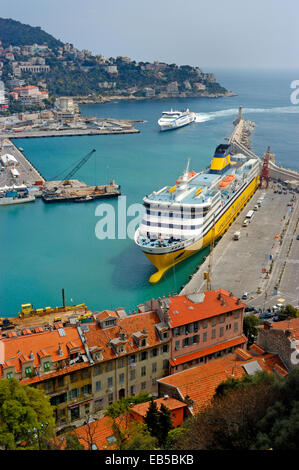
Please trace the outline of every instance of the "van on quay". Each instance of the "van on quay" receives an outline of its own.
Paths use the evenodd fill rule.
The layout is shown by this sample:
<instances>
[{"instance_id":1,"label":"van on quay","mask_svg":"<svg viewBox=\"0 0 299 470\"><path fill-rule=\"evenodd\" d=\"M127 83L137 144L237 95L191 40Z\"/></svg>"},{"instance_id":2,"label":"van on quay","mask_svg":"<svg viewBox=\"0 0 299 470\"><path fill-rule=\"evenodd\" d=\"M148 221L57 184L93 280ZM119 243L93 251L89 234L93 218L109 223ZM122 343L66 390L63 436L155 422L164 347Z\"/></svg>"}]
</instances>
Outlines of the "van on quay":
<instances>
[{"instance_id":1,"label":"van on quay","mask_svg":"<svg viewBox=\"0 0 299 470\"><path fill-rule=\"evenodd\" d=\"M240 238L240 231L236 231L233 236L233 240L239 240Z\"/></svg>"},{"instance_id":2,"label":"van on quay","mask_svg":"<svg viewBox=\"0 0 299 470\"><path fill-rule=\"evenodd\" d=\"M247 219L246 218L243 222L242 226L245 227L247 227L249 223L249 220Z\"/></svg>"}]
</instances>

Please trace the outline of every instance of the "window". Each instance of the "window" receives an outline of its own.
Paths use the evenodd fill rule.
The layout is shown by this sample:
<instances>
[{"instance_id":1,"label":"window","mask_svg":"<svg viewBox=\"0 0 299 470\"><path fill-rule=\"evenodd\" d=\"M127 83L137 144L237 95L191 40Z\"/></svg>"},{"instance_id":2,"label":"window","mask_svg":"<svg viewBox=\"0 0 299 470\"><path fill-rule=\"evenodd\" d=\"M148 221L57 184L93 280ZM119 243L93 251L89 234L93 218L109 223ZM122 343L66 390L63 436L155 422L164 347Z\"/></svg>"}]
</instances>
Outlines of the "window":
<instances>
[{"instance_id":1,"label":"window","mask_svg":"<svg viewBox=\"0 0 299 470\"><path fill-rule=\"evenodd\" d=\"M167 343L166 345L163 345L162 349L162 353L164 353L168 352L169 347Z\"/></svg>"},{"instance_id":2,"label":"window","mask_svg":"<svg viewBox=\"0 0 299 470\"><path fill-rule=\"evenodd\" d=\"M163 361L163 369L167 369L168 367L168 359L164 360Z\"/></svg>"},{"instance_id":3,"label":"window","mask_svg":"<svg viewBox=\"0 0 299 470\"><path fill-rule=\"evenodd\" d=\"M89 371L86 367L86 369L83 369L82 372L82 379L85 379L89 377Z\"/></svg>"},{"instance_id":4,"label":"window","mask_svg":"<svg viewBox=\"0 0 299 470\"><path fill-rule=\"evenodd\" d=\"M182 346L185 347L189 345L189 338L184 338L182 342Z\"/></svg>"},{"instance_id":5,"label":"window","mask_svg":"<svg viewBox=\"0 0 299 470\"><path fill-rule=\"evenodd\" d=\"M212 329L212 333L211 338L214 339L216 338L216 329Z\"/></svg>"},{"instance_id":6,"label":"window","mask_svg":"<svg viewBox=\"0 0 299 470\"><path fill-rule=\"evenodd\" d=\"M13 372L8 372L6 376L7 379L9 379L13 378Z\"/></svg>"},{"instance_id":7,"label":"window","mask_svg":"<svg viewBox=\"0 0 299 470\"><path fill-rule=\"evenodd\" d=\"M155 386L157 382L156 378L153 378L152 381L152 386Z\"/></svg>"},{"instance_id":8,"label":"window","mask_svg":"<svg viewBox=\"0 0 299 470\"><path fill-rule=\"evenodd\" d=\"M235 322L234 325L234 330L235 332L238 331L238 322Z\"/></svg>"},{"instance_id":9,"label":"window","mask_svg":"<svg viewBox=\"0 0 299 470\"><path fill-rule=\"evenodd\" d=\"M112 388L113 384L113 377L108 377L107 384L108 388Z\"/></svg>"},{"instance_id":10,"label":"window","mask_svg":"<svg viewBox=\"0 0 299 470\"><path fill-rule=\"evenodd\" d=\"M81 387L81 395L86 395L91 393L92 392L91 388L91 384L86 384L88 385L83 385L85 386Z\"/></svg>"},{"instance_id":11,"label":"window","mask_svg":"<svg viewBox=\"0 0 299 470\"><path fill-rule=\"evenodd\" d=\"M141 342L141 347L145 347L146 345L146 339L142 339Z\"/></svg>"},{"instance_id":12,"label":"window","mask_svg":"<svg viewBox=\"0 0 299 470\"><path fill-rule=\"evenodd\" d=\"M108 396L108 401L109 405L113 403L113 393L109 393Z\"/></svg>"},{"instance_id":13,"label":"window","mask_svg":"<svg viewBox=\"0 0 299 470\"><path fill-rule=\"evenodd\" d=\"M31 377L31 366L30 368L29 366L25 368L25 373L26 377Z\"/></svg>"},{"instance_id":14,"label":"window","mask_svg":"<svg viewBox=\"0 0 299 470\"><path fill-rule=\"evenodd\" d=\"M47 381L45 384L45 393L51 393L52 387L52 383L51 381Z\"/></svg>"},{"instance_id":15,"label":"window","mask_svg":"<svg viewBox=\"0 0 299 470\"><path fill-rule=\"evenodd\" d=\"M220 337L224 335L224 327L221 327L220 330Z\"/></svg>"},{"instance_id":16,"label":"window","mask_svg":"<svg viewBox=\"0 0 299 470\"><path fill-rule=\"evenodd\" d=\"M98 364L98 366L97 364L94 368L94 374L95 376L101 374L102 370L101 367L102 366Z\"/></svg>"},{"instance_id":17,"label":"window","mask_svg":"<svg viewBox=\"0 0 299 470\"><path fill-rule=\"evenodd\" d=\"M156 363L152 363L152 371L153 373L157 371L157 363L155 362Z\"/></svg>"},{"instance_id":18,"label":"window","mask_svg":"<svg viewBox=\"0 0 299 470\"><path fill-rule=\"evenodd\" d=\"M175 342L175 350L179 350L180 348L180 341L178 340L176 341Z\"/></svg>"},{"instance_id":19,"label":"window","mask_svg":"<svg viewBox=\"0 0 299 470\"><path fill-rule=\"evenodd\" d=\"M239 316L239 312L237 311L235 312L234 313L234 317L236 320Z\"/></svg>"},{"instance_id":20,"label":"window","mask_svg":"<svg viewBox=\"0 0 299 470\"><path fill-rule=\"evenodd\" d=\"M212 320L212 326L216 326L216 317L213 317Z\"/></svg>"},{"instance_id":21,"label":"window","mask_svg":"<svg viewBox=\"0 0 299 470\"><path fill-rule=\"evenodd\" d=\"M180 328L176 327L178 328L174 328L173 332L173 336L179 336L180 334Z\"/></svg>"},{"instance_id":22,"label":"window","mask_svg":"<svg viewBox=\"0 0 299 470\"><path fill-rule=\"evenodd\" d=\"M143 366L141 369L141 376L145 376L146 374L146 366Z\"/></svg>"},{"instance_id":23,"label":"window","mask_svg":"<svg viewBox=\"0 0 299 470\"><path fill-rule=\"evenodd\" d=\"M131 370L130 373L130 380L134 380L136 376L136 370L134 369L135 370Z\"/></svg>"},{"instance_id":24,"label":"window","mask_svg":"<svg viewBox=\"0 0 299 470\"><path fill-rule=\"evenodd\" d=\"M150 353L151 357L156 357L158 354L158 350L159 349L155 348L151 350L151 355Z\"/></svg>"},{"instance_id":25,"label":"window","mask_svg":"<svg viewBox=\"0 0 299 470\"><path fill-rule=\"evenodd\" d=\"M199 342L199 335L194 335L192 338L192 343L194 344Z\"/></svg>"},{"instance_id":26,"label":"window","mask_svg":"<svg viewBox=\"0 0 299 470\"><path fill-rule=\"evenodd\" d=\"M101 380L100 380L96 382L96 391L102 390L101 389Z\"/></svg>"},{"instance_id":27,"label":"window","mask_svg":"<svg viewBox=\"0 0 299 470\"><path fill-rule=\"evenodd\" d=\"M197 332L199 328L199 322L194 322L193 325L194 332Z\"/></svg>"},{"instance_id":28,"label":"window","mask_svg":"<svg viewBox=\"0 0 299 470\"><path fill-rule=\"evenodd\" d=\"M75 398L78 398L79 396L79 389L77 388L75 388L69 391L69 400L71 400Z\"/></svg>"},{"instance_id":29,"label":"window","mask_svg":"<svg viewBox=\"0 0 299 470\"><path fill-rule=\"evenodd\" d=\"M206 342L207 340L207 332L204 332L203 335L203 342Z\"/></svg>"},{"instance_id":30,"label":"window","mask_svg":"<svg viewBox=\"0 0 299 470\"><path fill-rule=\"evenodd\" d=\"M133 395L131 396L135 395L136 388L135 385L132 385L130 388L130 395Z\"/></svg>"},{"instance_id":31,"label":"window","mask_svg":"<svg viewBox=\"0 0 299 470\"><path fill-rule=\"evenodd\" d=\"M75 372L71 374L71 382L73 383L77 381L77 373Z\"/></svg>"},{"instance_id":32,"label":"window","mask_svg":"<svg viewBox=\"0 0 299 470\"><path fill-rule=\"evenodd\" d=\"M124 379L125 377L124 373L120 373L122 374L119 374L119 381L120 383L124 383Z\"/></svg>"},{"instance_id":33,"label":"window","mask_svg":"<svg viewBox=\"0 0 299 470\"><path fill-rule=\"evenodd\" d=\"M142 382L141 384L141 388L142 390L146 389L146 382Z\"/></svg>"},{"instance_id":34,"label":"window","mask_svg":"<svg viewBox=\"0 0 299 470\"><path fill-rule=\"evenodd\" d=\"M72 408L71 411L71 421L78 419L80 415L79 412L79 406L75 407L77 408Z\"/></svg>"},{"instance_id":35,"label":"window","mask_svg":"<svg viewBox=\"0 0 299 470\"><path fill-rule=\"evenodd\" d=\"M148 355L147 351L144 351L140 353L140 361L146 360L147 358L147 353Z\"/></svg>"},{"instance_id":36,"label":"window","mask_svg":"<svg viewBox=\"0 0 299 470\"><path fill-rule=\"evenodd\" d=\"M203 323L203 328L207 328L208 324L208 320L204 320Z\"/></svg>"},{"instance_id":37,"label":"window","mask_svg":"<svg viewBox=\"0 0 299 470\"><path fill-rule=\"evenodd\" d=\"M46 372L50 370L50 363L51 362L47 361L45 362L44 363L44 371Z\"/></svg>"},{"instance_id":38,"label":"window","mask_svg":"<svg viewBox=\"0 0 299 470\"><path fill-rule=\"evenodd\" d=\"M113 364L112 362L108 362L106 366L106 371L108 372L112 370Z\"/></svg>"},{"instance_id":39,"label":"window","mask_svg":"<svg viewBox=\"0 0 299 470\"><path fill-rule=\"evenodd\" d=\"M95 412L100 411L103 407L103 399L97 399L99 400L95 400Z\"/></svg>"},{"instance_id":40,"label":"window","mask_svg":"<svg viewBox=\"0 0 299 470\"><path fill-rule=\"evenodd\" d=\"M164 332L163 335L163 339L167 339L168 337L168 332Z\"/></svg>"},{"instance_id":41,"label":"window","mask_svg":"<svg viewBox=\"0 0 299 470\"><path fill-rule=\"evenodd\" d=\"M58 387L60 387L64 386L64 376L60 376L62 377L58 377Z\"/></svg>"},{"instance_id":42,"label":"window","mask_svg":"<svg viewBox=\"0 0 299 470\"><path fill-rule=\"evenodd\" d=\"M63 393L59 395L54 396L56 397L51 397L50 402L52 406L56 406L67 401L67 393Z\"/></svg>"},{"instance_id":43,"label":"window","mask_svg":"<svg viewBox=\"0 0 299 470\"><path fill-rule=\"evenodd\" d=\"M190 330L189 329L189 325L185 325L185 334L189 334Z\"/></svg>"},{"instance_id":44,"label":"window","mask_svg":"<svg viewBox=\"0 0 299 470\"><path fill-rule=\"evenodd\" d=\"M220 317L220 323L223 323L225 321L225 317L226 316L222 315Z\"/></svg>"},{"instance_id":45,"label":"window","mask_svg":"<svg viewBox=\"0 0 299 470\"><path fill-rule=\"evenodd\" d=\"M129 359L129 363L132 364L130 363L135 363L137 360L137 358L135 354L134 354L130 356Z\"/></svg>"},{"instance_id":46,"label":"window","mask_svg":"<svg viewBox=\"0 0 299 470\"><path fill-rule=\"evenodd\" d=\"M123 368L124 366L124 359L122 358L118 360L118 366L119 368Z\"/></svg>"}]
</instances>

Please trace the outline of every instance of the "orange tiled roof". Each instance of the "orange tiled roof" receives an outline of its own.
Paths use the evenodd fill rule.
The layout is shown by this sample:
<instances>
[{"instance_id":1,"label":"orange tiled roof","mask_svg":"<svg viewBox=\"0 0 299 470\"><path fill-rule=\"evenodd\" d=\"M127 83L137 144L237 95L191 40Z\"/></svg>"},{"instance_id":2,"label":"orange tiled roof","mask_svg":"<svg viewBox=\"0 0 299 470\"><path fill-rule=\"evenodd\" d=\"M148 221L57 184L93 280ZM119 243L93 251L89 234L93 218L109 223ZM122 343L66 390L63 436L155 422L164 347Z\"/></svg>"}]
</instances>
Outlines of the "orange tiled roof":
<instances>
[{"instance_id":1,"label":"orange tiled roof","mask_svg":"<svg viewBox=\"0 0 299 470\"><path fill-rule=\"evenodd\" d=\"M229 292L223 289L219 289L214 291L204 291L205 296L203 302L195 303L186 296L175 296L169 298L170 302L169 307L170 324L172 328L184 325L188 323L205 319L228 312L235 310L243 309L246 305L242 302L238 305L236 296L230 296ZM219 293L225 301L225 305L224 306L218 298Z\"/></svg>"},{"instance_id":2,"label":"orange tiled roof","mask_svg":"<svg viewBox=\"0 0 299 470\"><path fill-rule=\"evenodd\" d=\"M110 444L108 440L109 437L113 437L114 433L112 425L112 419L109 417L103 417L89 424L84 425L79 427L72 432L76 434L81 444L84 444L85 450L89 450L90 441L96 445L98 450L112 450L116 448L115 444ZM127 426L128 419L122 414L120 417L116 419L117 423L123 431Z\"/></svg>"},{"instance_id":3,"label":"orange tiled roof","mask_svg":"<svg viewBox=\"0 0 299 470\"><path fill-rule=\"evenodd\" d=\"M156 402L159 411L161 404L163 404L171 411L179 409L188 406L183 402L171 397L167 398L164 397L156 399L153 401ZM133 412L143 417L145 416L148 410L150 403L151 402L144 402L146 403L141 403L134 406L131 409Z\"/></svg>"},{"instance_id":4,"label":"orange tiled roof","mask_svg":"<svg viewBox=\"0 0 299 470\"><path fill-rule=\"evenodd\" d=\"M240 378L246 373L244 366L252 362L257 361L261 368L269 372L276 372L280 371L280 375L284 372L285 376L288 372L277 354L272 354L268 353L260 357L255 356L246 361L238 359L237 354L232 354L186 370L158 380L159 383L169 384L171 387L175 387L183 400L187 395L194 401L193 412L196 413L201 409L209 404L213 396L218 385L222 382L232 377L236 378Z\"/></svg>"},{"instance_id":5,"label":"orange tiled roof","mask_svg":"<svg viewBox=\"0 0 299 470\"><path fill-rule=\"evenodd\" d=\"M89 330L85 334L87 340L87 344L89 348L95 347L103 350L103 360L108 360L129 353L134 353L144 349L162 344L157 334L155 327L156 324L160 323L160 320L158 316L155 312L146 312L144 313L136 314L121 318L117 316L118 317L117 326L110 328L103 329L98 325L94 323L89 325ZM108 345L109 341L116 338L120 326L122 327L122 331L129 337L125 345L126 352L122 354L116 355L112 347ZM133 339L133 334L146 328L147 334L147 346L143 348L138 347L134 338Z\"/></svg>"},{"instance_id":6,"label":"orange tiled roof","mask_svg":"<svg viewBox=\"0 0 299 470\"><path fill-rule=\"evenodd\" d=\"M266 351L260 346L255 343L253 344L252 344L250 348L250 352L253 352L253 354L257 354L259 355L266 354Z\"/></svg>"},{"instance_id":7,"label":"orange tiled roof","mask_svg":"<svg viewBox=\"0 0 299 470\"><path fill-rule=\"evenodd\" d=\"M172 366L176 366L193 360L202 357L221 351L228 348L243 344L248 341L244 334L241 336L221 343L202 350L198 351L192 353L177 357L174 359L169 361Z\"/></svg>"},{"instance_id":8,"label":"orange tiled roof","mask_svg":"<svg viewBox=\"0 0 299 470\"><path fill-rule=\"evenodd\" d=\"M284 331L289 329L292 335L295 339L299 339L299 318L293 318L293 319L276 322L271 324L271 329L280 329Z\"/></svg>"},{"instance_id":9,"label":"orange tiled roof","mask_svg":"<svg viewBox=\"0 0 299 470\"><path fill-rule=\"evenodd\" d=\"M34 356L33 365L37 368L40 364L40 357L39 353L44 354L51 355L53 362L59 361L69 357L69 351L66 343L70 343L79 348L81 353L84 354L85 350L76 327L64 327L65 336L60 336L58 330L48 331L50 330L18 336L17 337L3 338L1 340L4 346L4 361L8 361L12 363L17 373L21 371L20 359L22 361L30 360L29 356L32 352ZM63 355L59 355L58 350L59 344ZM0 369L0 378L2 374L1 366Z\"/></svg>"}]
</instances>

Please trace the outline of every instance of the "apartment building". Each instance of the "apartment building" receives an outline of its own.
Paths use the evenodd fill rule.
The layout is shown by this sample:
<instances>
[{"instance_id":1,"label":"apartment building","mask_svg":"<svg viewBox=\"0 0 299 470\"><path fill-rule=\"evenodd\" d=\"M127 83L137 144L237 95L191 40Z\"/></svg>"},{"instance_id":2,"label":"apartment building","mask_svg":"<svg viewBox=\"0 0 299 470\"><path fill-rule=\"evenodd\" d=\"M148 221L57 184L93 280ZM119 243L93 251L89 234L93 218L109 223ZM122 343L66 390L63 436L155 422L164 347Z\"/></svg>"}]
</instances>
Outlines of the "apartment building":
<instances>
[{"instance_id":1,"label":"apartment building","mask_svg":"<svg viewBox=\"0 0 299 470\"><path fill-rule=\"evenodd\" d=\"M55 407L55 415L58 427L71 422L85 418L90 411L89 407L92 400L92 392L90 364L85 354L85 349L77 328L73 326L64 327L60 322L49 329L38 327L31 329L27 328L21 331L10 331L6 337L2 337L0 346L2 354L0 369L0 378L15 378L25 385L33 386L44 391L49 398L51 403Z\"/></svg>"},{"instance_id":2,"label":"apartment building","mask_svg":"<svg viewBox=\"0 0 299 470\"><path fill-rule=\"evenodd\" d=\"M139 306L139 312L129 316L121 308L114 312L106 311L94 315L95 323L87 325L85 333L86 343L92 359L92 391L94 399L94 413L104 409L113 402L124 397L138 394L142 392L147 392L157 396L157 379L168 374L170 351L170 333L168 325L160 321L157 313L150 311L146 312L142 311L144 306Z\"/></svg>"},{"instance_id":3,"label":"apartment building","mask_svg":"<svg viewBox=\"0 0 299 470\"><path fill-rule=\"evenodd\" d=\"M171 330L171 340L170 373L174 373L195 365L231 353L237 348L245 348L248 339L243 335L243 310L245 306L239 299L223 289L181 296L176 296L154 300L146 303L147 308L157 311L160 320L168 324Z\"/></svg>"}]
</instances>

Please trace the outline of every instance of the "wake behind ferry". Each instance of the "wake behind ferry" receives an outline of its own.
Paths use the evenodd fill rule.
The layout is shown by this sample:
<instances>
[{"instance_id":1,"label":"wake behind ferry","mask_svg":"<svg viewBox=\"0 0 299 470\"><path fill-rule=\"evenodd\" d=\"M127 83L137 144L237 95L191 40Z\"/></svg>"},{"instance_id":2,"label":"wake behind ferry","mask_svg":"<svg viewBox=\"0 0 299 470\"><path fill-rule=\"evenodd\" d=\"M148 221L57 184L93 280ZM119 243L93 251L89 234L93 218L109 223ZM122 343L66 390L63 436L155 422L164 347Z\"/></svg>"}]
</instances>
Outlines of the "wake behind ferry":
<instances>
[{"instance_id":1,"label":"wake behind ferry","mask_svg":"<svg viewBox=\"0 0 299 470\"><path fill-rule=\"evenodd\" d=\"M146 209L144 217L139 227L135 233L135 243L142 250L158 271L152 275L149 280L152 284L158 282L166 271L173 266L201 250L213 240L219 238L225 231L257 189L259 184L260 162L259 158L250 158L242 154L231 155L231 146L227 144L219 144L216 150L209 169L199 173L189 172L189 160L185 172L172 187L166 186L144 198L143 203Z\"/></svg>"},{"instance_id":2,"label":"wake behind ferry","mask_svg":"<svg viewBox=\"0 0 299 470\"><path fill-rule=\"evenodd\" d=\"M180 111L173 111L172 109L169 111L163 111L161 117L158 121L158 125L160 126L160 130L163 131L170 130L185 126L195 121L196 117L195 113L191 112L187 109Z\"/></svg>"}]
</instances>

